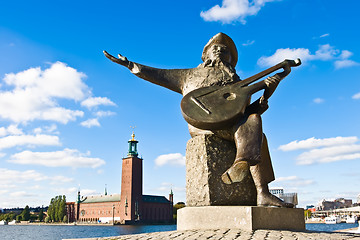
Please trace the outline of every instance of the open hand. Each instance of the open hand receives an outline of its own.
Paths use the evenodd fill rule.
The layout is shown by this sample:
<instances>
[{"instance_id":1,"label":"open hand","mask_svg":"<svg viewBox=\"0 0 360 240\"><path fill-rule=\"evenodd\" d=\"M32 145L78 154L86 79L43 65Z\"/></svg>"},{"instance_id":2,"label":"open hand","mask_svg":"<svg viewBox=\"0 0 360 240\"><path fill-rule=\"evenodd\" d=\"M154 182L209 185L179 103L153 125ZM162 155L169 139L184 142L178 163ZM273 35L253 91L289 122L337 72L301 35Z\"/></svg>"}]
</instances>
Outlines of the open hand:
<instances>
[{"instance_id":1,"label":"open hand","mask_svg":"<svg viewBox=\"0 0 360 240\"><path fill-rule=\"evenodd\" d=\"M118 54L118 58L115 57L110 54L104 50L103 52L106 57L112 61L126 67L129 67L129 63L130 63L126 57L125 57L120 54Z\"/></svg>"}]
</instances>

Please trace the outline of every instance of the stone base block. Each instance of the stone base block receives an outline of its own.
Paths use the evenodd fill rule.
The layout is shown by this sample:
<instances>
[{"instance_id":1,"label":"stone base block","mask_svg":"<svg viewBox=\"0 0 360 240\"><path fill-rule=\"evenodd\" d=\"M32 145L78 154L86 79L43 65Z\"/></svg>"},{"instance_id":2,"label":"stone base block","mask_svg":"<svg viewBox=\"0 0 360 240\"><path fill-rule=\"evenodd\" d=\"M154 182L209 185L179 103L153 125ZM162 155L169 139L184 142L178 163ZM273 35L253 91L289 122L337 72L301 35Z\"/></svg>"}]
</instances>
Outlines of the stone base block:
<instances>
[{"instance_id":1,"label":"stone base block","mask_svg":"<svg viewBox=\"0 0 360 240\"><path fill-rule=\"evenodd\" d=\"M186 155L186 200L187 206L206 206L235 205L256 206L256 189L252 178L250 175L241 182L228 185L222 182L221 176L233 163L235 158L236 150L234 143L219 138L214 135L209 134L207 135L199 135L189 140L187 144Z\"/></svg>"},{"instance_id":2,"label":"stone base block","mask_svg":"<svg viewBox=\"0 0 360 240\"><path fill-rule=\"evenodd\" d=\"M243 206L206 206L202 207L187 207L177 210L177 230L215 229L220 229L224 228L229 229L239 229L247 231L252 231L258 229L285 230L305 230L304 210L301 208L285 208L265 207Z\"/></svg>"}]
</instances>

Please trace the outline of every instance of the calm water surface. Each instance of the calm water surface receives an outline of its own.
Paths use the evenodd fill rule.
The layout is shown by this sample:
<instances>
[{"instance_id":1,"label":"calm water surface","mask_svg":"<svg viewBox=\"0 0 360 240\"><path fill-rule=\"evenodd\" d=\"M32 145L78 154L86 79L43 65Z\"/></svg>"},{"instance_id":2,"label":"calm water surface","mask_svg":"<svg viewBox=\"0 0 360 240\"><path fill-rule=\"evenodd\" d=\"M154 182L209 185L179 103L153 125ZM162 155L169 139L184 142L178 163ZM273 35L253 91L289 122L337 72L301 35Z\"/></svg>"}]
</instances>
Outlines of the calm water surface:
<instances>
[{"instance_id":1,"label":"calm water surface","mask_svg":"<svg viewBox=\"0 0 360 240\"><path fill-rule=\"evenodd\" d=\"M338 230L353 228L355 228L359 226L358 223L351 224L347 223L333 224L325 224L317 223L314 223L310 224L306 224L306 229L312 231L319 231L332 232Z\"/></svg>"},{"instance_id":2,"label":"calm water surface","mask_svg":"<svg viewBox=\"0 0 360 240\"><path fill-rule=\"evenodd\" d=\"M39 225L41 226L33 225L7 225L3 226L0 226L0 240L58 240L70 238L85 238L106 237L123 235L163 231L171 231L176 230L176 225L143 225L129 226L127 225L113 226L59 226ZM358 224L350 224L343 223L339 224L306 224L306 229L312 231L323 231L330 232L338 230L358 227Z\"/></svg>"},{"instance_id":3,"label":"calm water surface","mask_svg":"<svg viewBox=\"0 0 360 240\"><path fill-rule=\"evenodd\" d=\"M33 225L7 225L3 226L0 226L0 240L58 240L72 238L87 238L104 237L117 236L121 235L142 233L162 231L171 231L176 230L176 225L141 225L131 226L127 225L113 226L64 226Z\"/></svg>"}]
</instances>

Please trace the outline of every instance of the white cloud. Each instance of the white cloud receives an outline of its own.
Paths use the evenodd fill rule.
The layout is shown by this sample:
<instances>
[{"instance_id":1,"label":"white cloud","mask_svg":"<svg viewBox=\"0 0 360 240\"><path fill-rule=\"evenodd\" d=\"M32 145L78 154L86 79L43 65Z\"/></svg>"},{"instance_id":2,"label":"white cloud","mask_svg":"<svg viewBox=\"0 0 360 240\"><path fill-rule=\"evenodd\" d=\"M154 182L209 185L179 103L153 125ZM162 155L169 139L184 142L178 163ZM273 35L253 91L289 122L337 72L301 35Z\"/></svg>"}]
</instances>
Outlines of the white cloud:
<instances>
[{"instance_id":1,"label":"white cloud","mask_svg":"<svg viewBox=\"0 0 360 240\"><path fill-rule=\"evenodd\" d=\"M0 182L3 184L13 184L24 183L32 181L41 181L46 180L49 178L48 177L34 170L30 170L22 171L12 170L4 168L0 168Z\"/></svg>"},{"instance_id":2,"label":"white cloud","mask_svg":"<svg viewBox=\"0 0 360 240\"><path fill-rule=\"evenodd\" d=\"M81 105L86 107L90 109L96 107L100 105L112 106L116 106L116 104L109 99L105 97L90 97L85 100L81 102Z\"/></svg>"},{"instance_id":3,"label":"white cloud","mask_svg":"<svg viewBox=\"0 0 360 240\"><path fill-rule=\"evenodd\" d=\"M167 154L158 156L155 160L156 167L157 166L161 166L169 164L170 165L179 165L184 166L185 164L185 156L181 156L183 155L179 153L174 153L170 154Z\"/></svg>"},{"instance_id":4,"label":"white cloud","mask_svg":"<svg viewBox=\"0 0 360 240\"><path fill-rule=\"evenodd\" d=\"M343 50L341 53L340 58L342 59L346 59L352 56L353 54L353 53L347 50Z\"/></svg>"},{"instance_id":5,"label":"white cloud","mask_svg":"<svg viewBox=\"0 0 360 240\"><path fill-rule=\"evenodd\" d=\"M15 74L14 73L6 74L4 80L8 85L15 87L15 90L21 89L28 90L32 90L37 93L42 94L46 97L54 97L70 99L76 100L80 100L84 98L87 91L88 91L88 87L84 84L83 80L86 76L85 74L77 71L76 69L66 66L66 64L60 62L56 62L50 66L51 67L42 71L39 67L35 68L31 68L22 72Z\"/></svg>"},{"instance_id":6,"label":"white cloud","mask_svg":"<svg viewBox=\"0 0 360 240\"><path fill-rule=\"evenodd\" d=\"M73 195L73 196L77 193L78 189L79 188L73 187L69 188L56 188L51 190L55 191L57 194L62 195L66 195L68 197L69 195Z\"/></svg>"},{"instance_id":7,"label":"white cloud","mask_svg":"<svg viewBox=\"0 0 360 240\"><path fill-rule=\"evenodd\" d=\"M97 191L92 189L82 189L81 191L81 195L85 196L94 195L99 195Z\"/></svg>"},{"instance_id":8,"label":"white cloud","mask_svg":"<svg viewBox=\"0 0 360 240\"><path fill-rule=\"evenodd\" d=\"M304 149L312 149L302 153L296 158L298 165L308 165L318 163L326 163L338 161L360 159L360 145L355 143L359 140L357 137L337 137L335 138L330 138L320 139L310 138L305 140L299 141L294 141L288 144L279 146L279 149L283 151L290 151Z\"/></svg>"},{"instance_id":9,"label":"white cloud","mask_svg":"<svg viewBox=\"0 0 360 240\"><path fill-rule=\"evenodd\" d=\"M360 99L360 92L352 96L353 99Z\"/></svg>"},{"instance_id":10,"label":"white cloud","mask_svg":"<svg viewBox=\"0 0 360 240\"><path fill-rule=\"evenodd\" d=\"M349 137L342 137L338 136L340 137L331 138L317 139L313 137L305 140L301 140L301 141L296 140L284 145L279 146L279 150L286 151L291 151L303 149L308 149L322 147L327 147L339 145L343 145L356 143L359 139L355 136Z\"/></svg>"},{"instance_id":11,"label":"white cloud","mask_svg":"<svg viewBox=\"0 0 360 240\"><path fill-rule=\"evenodd\" d=\"M50 184L61 184L71 182L75 180L72 178L67 177L59 175L57 176L47 176L34 170L29 170L23 171L13 170L2 168L0 168L0 182L4 184L8 189L16 187L16 183L17 184L30 183L42 181L50 181ZM38 185L36 185L29 188L30 189L38 189L41 187ZM1 188L6 188L3 186L1 186ZM15 185L9 185L11 184L15 184Z\"/></svg>"},{"instance_id":12,"label":"white cloud","mask_svg":"<svg viewBox=\"0 0 360 240\"><path fill-rule=\"evenodd\" d=\"M23 133L21 129L19 129L17 125L11 124L13 125L9 125L6 129L5 127L0 127L0 137L2 137L8 135L22 135Z\"/></svg>"},{"instance_id":13,"label":"white cloud","mask_svg":"<svg viewBox=\"0 0 360 240\"><path fill-rule=\"evenodd\" d=\"M60 175L58 176L51 177L51 181L50 184L60 184L65 183L72 182L75 180L72 178L70 178L63 176Z\"/></svg>"},{"instance_id":14,"label":"white cloud","mask_svg":"<svg viewBox=\"0 0 360 240\"><path fill-rule=\"evenodd\" d=\"M35 186L28 187L28 189L35 190L37 190L43 188L39 185L33 185Z\"/></svg>"},{"instance_id":15,"label":"white cloud","mask_svg":"<svg viewBox=\"0 0 360 240\"><path fill-rule=\"evenodd\" d=\"M19 191L17 192L13 192L8 195L11 197L21 198L26 197L33 197L37 195L33 193L29 193L24 191Z\"/></svg>"},{"instance_id":16,"label":"white cloud","mask_svg":"<svg viewBox=\"0 0 360 240\"><path fill-rule=\"evenodd\" d=\"M258 65L263 66L271 66L283 61L285 59L293 59L300 58L302 62L304 62L310 59L311 55L309 49L300 48L294 49L287 48L285 49L277 49L275 53L271 56L267 57L263 56L257 61Z\"/></svg>"},{"instance_id":17,"label":"white cloud","mask_svg":"<svg viewBox=\"0 0 360 240\"><path fill-rule=\"evenodd\" d=\"M297 176L290 176L286 177L280 177L275 179L274 184L277 184L281 182L281 183L286 185L290 187L301 187L311 185L315 183L314 180L308 180L300 178Z\"/></svg>"},{"instance_id":18,"label":"white cloud","mask_svg":"<svg viewBox=\"0 0 360 240\"><path fill-rule=\"evenodd\" d=\"M170 183L166 182L162 182L160 186L158 188L152 189L155 191L166 193L170 193L171 190L173 190L173 192L176 192L176 195L180 193L180 192L184 192L186 191L185 187L180 187L174 186Z\"/></svg>"},{"instance_id":19,"label":"white cloud","mask_svg":"<svg viewBox=\"0 0 360 240\"><path fill-rule=\"evenodd\" d=\"M331 61L335 60L334 65L336 69L353 66L360 65L360 64L354 61L347 59L352 56L351 52L347 50L343 50L341 51L328 44L324 45L320 45L318 50L313 54L311 54L309 49L303 48L293 48L277 49L273 55L269 56L263 56L257 61L258 65L263 66L271 66L276 64L286 59L293 59L300 58L304 62L317 60L324 61Z\"/></svg>"},{"instance_id":20,"label":"white cloud","mask_svg":"<svg viewBox=\"0 0 360 240\"><path fill-rule=\"evenodd\" d=\"M8 190L0 190L0 195L1 195L5 194L9 192Z\"/></svg>"},{"instance_id":21,"label":"white cloud","mask_svg":"<svg viewBox=\"0 0 360 240\"><path fill-rule=\"evenodd\" d=\"M320 98L316 98L312 101L315 103L319 104L324 102L324 99Z\"/></svg>"},{"instance_id":22,"label":"white cloud","mask_svg":"<svg viewBox=\"0 0 360 240\"><path fill-rule=\"evenodd\" d=\"M44 132L46 133L50 133L59 134L59 132L55 130L57 130L57 126L56 124L52 124L48 126L44 126L33 129L33 131L35 134L39 134Z\"/></svg>"},{"instance_id":23,"label":"white cloud","mask_svg":"<svg viewBox=\"0 0 360 240\"><path fill-rule=\"evenodd\" d=\"M94 126L99 127L101 126L99 122L99 118L115 115L117 113L110 111L98 111L93 114L97 117L95 118L91 118L80 123L81 126L89 128L94 127Z\"/></svg>"},{"instance_id":24,"label":"white cloud","mask_svg":"<svg viewBox=\"0 0 360 240\"><path fill-rule=\"evenodd\" d=\"M241 45L245 46L249 46L254 44L255 42L255 40L253 40L251 41L249 40Z\"/></svg>"},{"instance_id":25,"label":"white cloud","mask_svg":"<svg viewBox=\"0 0 360 240\"><path fill-rule=\"evenodd\" d=\"M344 59L346 60L339 60L335 61L335 68L338 69L350 67L355 66L359 66L360 64L352 60Z\"/></svg>"},{"instance_id":26,"label":"white cloud","mask_svg":"<svg viewBox=\"0 0 360 240\"><path fill-rule=\"evenodd\" d=\"M296 176L290 176L286 177L280 177L276 178L275 182L276 180L276 182L291 181L296 180L299 178Z\"/></svg>"},{"instance_id":27,"label":"white cloud","mask_svg":"<svg viewBox=\"0 0 360 240\"><path fill-rule=\"evenodd\" d=\"M313 59L314 60L321 60L325 61L329 60L334 59L336 55L338 55L340 51L336 49L332 46L328 44L324 44L326 45L320 45L319 49L314 53L316 54L309 57Z\"/></svg>"},{"instance_id":28,"label":"white cloud","mask_svg":"<svg viewBox=\"0 0 360 240\"><path fill-rule=\"evenodd\" d=\"M327 33L320 36L320 38L322 38L330 36L330 35L331 34Z\"/></svg>"},{"instance_id":29,"label":"white cloud","mask_svg":"<svg viewBox=\"0 0 360 240\"><path fill-rule=\"evenodd\" d=\"M307 152L305 152L301 154L297 157L297 164L302 165L308 165L316 163L325 163L337 161L346 160L360 159L360 145L352 144L350 145L344 145L328 147L318 149L314 149Z\"/></svg>"},{"instance_id":30,"label":"white cloud","mask_svg":"<svg viewBox=\"0 0 360 240\"><path fill-rule=\"evenodd\" d=\"M66 66L66 64L60 62L56 62L47 69L41 71L40 67L30 69L17 73L12 73L6 74L3 80L8 87L12 87L13 89L0 92L0 118L10 120L17 123L24 123L35 120L48 120L55 121L66 124L69 121L73 121L78 117L83 117L83 111L67 109L59 106L57 99L67 99L77 101L84 99L90 92L87 86L82 80L87 76L73 68Z\"/></svg>"},{"instance_id":31,"label":"white cloud","mask_svg":"<svg viewBox=\"0 0 360 240\"><path fill-rule=\"evenodd\" d=\"M72 197L73 196L77 195L77 192L79 189L75 187L71 187L73 188L59 188L53 189L54 191L60 195L66 195L67 199ZM94 195L100 195L100 193L93 189L80 189L80 192L81 196L85 196L83 197Z\"/></svg>"},{"instance_id":32,"label":"white cloud","mask_svg":"<svg viewBox=\"0 0 360 240\"><path fill-rule=\"evenodd\" d=\"M67 148L62 151L48 152L37 152L25 151L18 153L12 155L8 161L9 162L19 164L23 164L38 165L50 167L70 167L74 168L87 167L96 168L106 163L105 161L99 158L92 158L88 157L88 153L86 154L82 153L75 149L69 149Z\"/></svg>"},{"instance_id":33,"label":"white cloud","mask_svg":"<svg viewBox=\"0 0 360 240\"><path fill-rule=\"evenodd\" d=\"M246 24L245 17L256 15L265 4L266 3L276 1L274 0L222 0L222 6L216 5L210 9L206 11L201 11L200 16L206 21L219 21L223 23L230 23L234 21L239 21L243 24Z\"/></svg>"},{"instance_id":34,"label":"white cloud","mask_svg":"<svg viewBox=\"0 0 360 240\"><path fill-rule=\"evenodd\" d=\"M116 114L115 112L109 111L97 111L95 114L95 116L99 117L103 117L112 116Z\"/></svg>"},{"instance_id":35,"label":"white cloud","mask_svg":"<svg viewBox=\"0 0 360 240\"><path fill-rule=\"evenodd\" d=\"M100 124L97 118L91 118L93 119L89 119L80 123L80 125L85 127L90 128L94 126L100 127Z\"/></svg>"},{"instance_id":36,"label":"white cloud","mask_svg":"<svg viewBox=\"0 0 360 240\"><path fill-rule=\"evenodd\" d=\"M59 138L58 136L39 134L35 135L24 135L8 136L1 138L0 139L0 149L13 148L11 147L22 146L52 146L58 146L62 144L59 142Z\"/></svg>"}]
</instances>

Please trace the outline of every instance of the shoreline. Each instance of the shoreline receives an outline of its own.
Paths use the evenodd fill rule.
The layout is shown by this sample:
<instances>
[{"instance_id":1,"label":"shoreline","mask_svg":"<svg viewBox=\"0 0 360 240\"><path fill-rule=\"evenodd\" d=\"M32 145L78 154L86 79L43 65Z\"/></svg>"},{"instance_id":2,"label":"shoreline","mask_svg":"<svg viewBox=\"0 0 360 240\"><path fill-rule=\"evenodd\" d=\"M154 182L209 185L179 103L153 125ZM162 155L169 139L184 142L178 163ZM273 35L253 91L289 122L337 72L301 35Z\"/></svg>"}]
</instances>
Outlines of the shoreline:
<instances>
[{"instance_id":1,"label":"shoreline","mask_svg":"<svg viewBox=\"0 0 360 240\"><path fill-rule=\"evenodd\" d=\"M77 224L71 223L51 223L37 222L34 222L30 223L18 223L7 225L3 225L6 226L15 226L13 225L24 226L28 225L35 226L132 226L147 225L151 225L155 226L160 225L177 225L175 224L131 224L133 225L125 224L115 224L115 225L108 223L75 223Z\"/></svg>"},{"instance_id":2,"label":"shoreline","mask_svg":"<svg viewBox=\"0 0 360 240\"><path fill-rule=\"evenodd\" d=\"M15 226L13 225L24 226L28 225L35 226L117 226L119 225L115 225L104 223L100 224L96 223L79 223L75 224L71 223L39 223L33 222L35 223L18 223L7 225L10 226Z\"/></svg>"},{"instance_id":3,"label":"shoreline","mask_svg":"<svg viewBox=\"0 0 360 240\"><path fill-rule=\"evenodd\" d=\"M344 229L333 231L335 232L350 233L355 233L359 234L360 233L359 229L360 231L360 228L359 227L355 227L355 228Z\"/></svg>"}]
</instances>

